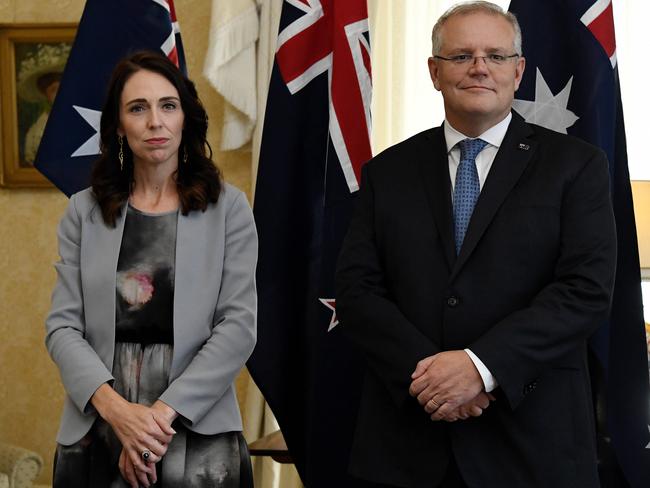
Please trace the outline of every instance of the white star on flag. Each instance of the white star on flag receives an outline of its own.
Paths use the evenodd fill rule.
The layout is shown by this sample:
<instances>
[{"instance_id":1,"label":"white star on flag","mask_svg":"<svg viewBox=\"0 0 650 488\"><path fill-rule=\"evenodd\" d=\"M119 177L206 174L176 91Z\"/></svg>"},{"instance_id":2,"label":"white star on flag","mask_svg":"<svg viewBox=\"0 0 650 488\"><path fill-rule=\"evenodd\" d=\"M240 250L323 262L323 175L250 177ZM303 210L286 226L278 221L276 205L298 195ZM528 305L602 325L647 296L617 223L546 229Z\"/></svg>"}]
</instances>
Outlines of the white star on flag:
<instances>
[{"instance_id":1,"label":"white star on flag","mask_svg":"<svg viewBox=\"0 0 650 488\"><path fill-rule=\"evenodd\" d=\"M567 134L567 128L572 126L579 118L571 111L566 108L568 103L573 77L571 77L561 92L554 96L548 86L538 67L536 71L535 100L531 101L515 99L513 102L513 108L524 117L527 122L536 124L561 133Z\"/></svg>"},{"instance_id":2,"label":"white star on flag","mask_svg":"<svg viewBox=\"0 0 650 488\"><path fill-rule=\"evenodd\" d=\"M72 106L90 126L95 130L95 134L92 136L76 150L70 155L72 157L96 155L100 154L100 129L101 111L98 111L74 105Z\"/></svg>"},{"instance_id":3,"label":"white star on flag","mask_svg":"<svg viewBox=\"0 0 650 488\"><path fill-rule=\"evenodd\" d=\"M332 316L328 328L327 332L331 331L335 327L339 324L338 317L337 319L336 312L335 303L335 299L331 298L319 298L319 301L329 309L332 311Z\"/></svg>"}]
</instances>

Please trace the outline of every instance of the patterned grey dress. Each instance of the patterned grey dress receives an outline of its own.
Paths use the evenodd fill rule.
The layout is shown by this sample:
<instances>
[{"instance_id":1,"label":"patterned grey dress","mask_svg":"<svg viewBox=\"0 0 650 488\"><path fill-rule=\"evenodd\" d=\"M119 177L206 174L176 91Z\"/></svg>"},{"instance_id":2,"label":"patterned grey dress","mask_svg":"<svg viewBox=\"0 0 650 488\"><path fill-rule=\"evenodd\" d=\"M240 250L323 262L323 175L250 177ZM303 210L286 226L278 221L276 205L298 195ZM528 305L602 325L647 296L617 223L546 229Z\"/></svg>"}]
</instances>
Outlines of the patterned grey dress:
<instances>
[{"instance_id":1,"label":"patterned grey dress","mask_svg":"<svg viewBox=\"0 0 650 488\"><path fill-rule=\"evenodd\" d=\"M117 269L116 286L116 340L113 373L114 380L113 388L127 400L145 405L152 405L167 387L173 351L173 296L177 211L159 214L149 214L128 206ZM207 436L188 431L178 420L173 426L176 432L162 461L156 465L158 478L157 487L218 488L253 487L249 454L241 432L230 432ZM78 442L70 446L58 445L56 450L53 487L58 488L121 488L129 486L119 473L118 463L121 445L109 425L99 417L88 434Z\"/></svg>"}]
</instances>

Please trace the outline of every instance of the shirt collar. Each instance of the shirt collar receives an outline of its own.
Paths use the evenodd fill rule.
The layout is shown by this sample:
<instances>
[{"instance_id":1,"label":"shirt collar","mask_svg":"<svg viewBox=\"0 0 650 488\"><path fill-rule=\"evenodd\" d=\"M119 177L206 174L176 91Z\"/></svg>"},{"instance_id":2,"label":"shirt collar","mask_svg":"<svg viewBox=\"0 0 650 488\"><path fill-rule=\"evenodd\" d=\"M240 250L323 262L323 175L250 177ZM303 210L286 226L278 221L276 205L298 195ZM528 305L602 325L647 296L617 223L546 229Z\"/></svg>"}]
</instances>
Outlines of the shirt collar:
<instances>
[{"instance_id":1,"label":"shirt collar","mask_svg":"<svg viewBox=\"0 0 650 488\"><path fill-rule=\"evenodd\" d=\"M513 115L510 111L507 116L500 122L490 128L480 135L478 137L493 146L499 148L504 138L511 120ZM447 146L447 150L448 154L461 140L469 138L451 126L451 125L446 118L443 125L444 129L444 134Z\"/></svg>"}]
</instances>

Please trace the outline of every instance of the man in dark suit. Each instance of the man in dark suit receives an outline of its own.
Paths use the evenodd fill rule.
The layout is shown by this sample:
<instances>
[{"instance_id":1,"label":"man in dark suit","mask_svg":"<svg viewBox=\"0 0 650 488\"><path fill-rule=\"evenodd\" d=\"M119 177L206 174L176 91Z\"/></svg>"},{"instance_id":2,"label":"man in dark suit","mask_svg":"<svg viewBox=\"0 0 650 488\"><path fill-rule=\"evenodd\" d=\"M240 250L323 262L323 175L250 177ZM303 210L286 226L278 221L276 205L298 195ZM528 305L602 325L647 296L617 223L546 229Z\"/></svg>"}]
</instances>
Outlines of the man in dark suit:
<instances>
[{"instance_id":1,"label":"man in dark suit","mask_svg":"<svg viewBox=\"0 0 650 488\"><path fill-rule=\"evenodd\" d=\"M585 343L593 331L607 320L615 267L616 243L606 158L599 148L526 122L510 109L526 63L521 52L521 34L516 19L493 4L476 2L455 7L440 18L433 30L433 55L428 62L434 87L442 93L446 114L443 126L416 135L378 155L364 167L357 208L340 255L337 276L337 308L342 330L367 357L367 370L350 463L350 473L377 486L416 487L598 487L594 426Z\"/></svg>"}]
</instances>

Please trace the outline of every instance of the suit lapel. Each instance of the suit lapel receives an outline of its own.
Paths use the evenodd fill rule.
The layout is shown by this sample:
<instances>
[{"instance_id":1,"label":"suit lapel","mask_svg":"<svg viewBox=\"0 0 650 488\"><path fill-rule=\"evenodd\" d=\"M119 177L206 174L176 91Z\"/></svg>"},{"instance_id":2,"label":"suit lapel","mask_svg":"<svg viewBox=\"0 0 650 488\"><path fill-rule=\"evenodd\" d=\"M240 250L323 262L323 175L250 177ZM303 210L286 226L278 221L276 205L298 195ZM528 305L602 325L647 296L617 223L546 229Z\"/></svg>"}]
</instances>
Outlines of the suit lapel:
<instances>
[{"instance_id":1,"label":"suit lapel","mask_svg":"<svg viewBox=\"0 0 650 488\"><path fill-rule=\"evenodd\" d=\"M454 279L473 251L503 202L520 178L536 151L537 143L529 137L534 133L519 115L514 112L512 121L493 163L472 215L465 238L451 275L450 280Z\"/></svg>"},{"instance_id":2,"label":"suit lapel","mask_svg":"<svg viewBox=\"0 0 650 488\"><path fill-rule=\"evenodd\" d=\"M455 248L453 234L452 206L451 197L451 186L449 174L447 149L442 126L425 133L423 142L427 146L420 149L420 166L427 198L436 223L449 268L452 269L456 260Z\"/></svg>"}]
</instances>

